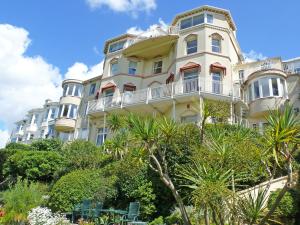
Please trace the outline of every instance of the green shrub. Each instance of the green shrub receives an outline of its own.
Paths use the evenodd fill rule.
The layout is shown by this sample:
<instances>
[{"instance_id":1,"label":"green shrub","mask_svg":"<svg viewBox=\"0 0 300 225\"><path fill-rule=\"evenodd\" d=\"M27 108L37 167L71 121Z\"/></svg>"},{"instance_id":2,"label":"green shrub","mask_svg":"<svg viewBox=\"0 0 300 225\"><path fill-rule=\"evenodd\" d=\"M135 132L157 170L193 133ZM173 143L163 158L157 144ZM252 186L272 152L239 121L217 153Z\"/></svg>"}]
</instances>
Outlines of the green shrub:
<instances>
[{"instance_id":1,"label":"green shrub","mask_svg":"<svg viewBox=\"0 0 300 225\"><path fill-rule=\"evenodd\" d=\"M19 179L15 186L10 187L10 189L4 192L3 196L5 215L2 221L3 225L21 224L19 223L27 221L27 215L30 210L42 204L43 202L43 196L46 192L46 186L36 183L31 183L29 184L27 180L22 181Z\"/></svg>"},{"instance_id":2,"label":"green shrub","mask_svg":"<svg viewBox=\"0 0 300 225\"><path fill-rule=\"evenodd\" d=\"M17 151L14 155L10 156L6 161L4 165L4 171L7 177L8 176L16 177L20 176L29 180L34 181L50 182L54 177L56 172L61 170L64 165L64 160L60 154L56 152L44 151Z\"/></svg>"},{"instance_id":3,"label":"green shrub","mask_svg":"<svg viewBox=\"0 0 300 225\"><path fill-rule=\"evenodd\" d=\"M75 140L75 141L65 145L62 151L62 153L66 159L67 161L68 166L67 166L69 170L86 169L94 169L98 167L101 163L101 161L103 157L103 155L99 148L94 144L88 141L79 140Z\"/></svg>"},{"instance_id":4,"label":"green shrub","mask_svg":"<svg viewBox=\"0 0 300 225\"><path fill-rule=\"evenodd\" d=\"M3 183L8 183L3 181L7 180L4 174L4 164L9 157L16 153L17 150L11 149L0 149L0 183L5 182ZM5 185L1 185L3 186L0 186L0 190L4 190L2 189L5 188Z\"/></svg>"},{"instance_id":5,"label":"green shrub","mask_svg":"<svg viewBox=\"0 0 300 225\"><path fill-rule=\"evenodd\" d=\"M74 205L80 203L84 199L90 199L103 202L107 199L114 197L115 193L114 182L115 184L115 177L109 177L107 178L102 175L101 171L97 170L76 170L62 177L56 182L51 191L49 205L53 210L58 211L64 212L71 211Z\"/></svg>"},{"instance_id":6,"label":"green shrub","mask_svg":"<svg viewBox=\"0 0 300 225\"><path fill-rule=\"evenodd\" d=\"M149 223L149 225L163 225L164 224L164 220L162 216L160 216L154 219L154 220Z\"/></svg>"},{"instance_id":7,"label":"green shrub","mask_svg":"<svg viewBox=\"0 0 300 225\"><path fill-rule=\"evenodd\" d=\"M59 139L40 139L35 141L31 144L31 148L34 150L41 151L61 151L63 144L63 142Z\"/></svg>"},{"instance_id":8,"label":"green shrub","mask_svg":"<svg viewBox=\"0 0 300 225\"><path fill-rule=\"evenodd\" d=\"M26 144L20 143L10 143L6 145L5 149L9 149L22 150L31 150L31 146Z\"/></svg>"},{"instance_id":9,"label":"green shrub","mask_svg":"<svg viewBox=\"0 0 300 225\"><path fill-rule=\"evenodd\" d=\"M279 217L284 217L288 218L293 217L296 215L299 210L299 195L295 190L291 190L287 192L286 192L279 205L275 211L275 215ZM270 208L274 203L278 195L281 190L277 190L277 191L271 193L268 202L268 207Z\"/></svg>"}]
</instances>

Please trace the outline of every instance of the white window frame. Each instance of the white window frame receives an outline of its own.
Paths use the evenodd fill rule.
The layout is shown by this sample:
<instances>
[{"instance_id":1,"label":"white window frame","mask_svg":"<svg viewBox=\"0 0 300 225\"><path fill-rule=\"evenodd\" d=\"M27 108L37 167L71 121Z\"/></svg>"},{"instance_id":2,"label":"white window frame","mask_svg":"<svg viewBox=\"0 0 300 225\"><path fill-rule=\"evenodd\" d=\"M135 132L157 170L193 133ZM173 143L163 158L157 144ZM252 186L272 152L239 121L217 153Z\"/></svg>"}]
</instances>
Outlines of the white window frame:
<instances>
[{"instance_id":1,"label":"white window frame","mask_svg":"<svg viewBox=\"0 0 300 225\"><path fill-rule=\"evenodd\" d=\"M136 75L137 70L137 66L138 62L130 60L128 64L128 74L131 75ZM130 73L131 68L132 69L134 69L134 73ZM132 67L131 64L134 64L135 66L136 67Z\"/></svg>"},{"instance_id":2,"label":"white window frame","mask_svg":"<svg viewBox=\"0 0 300 225\"><path fill-rule=\"evenodd\" d=\"M159 60L157 60L153 62L153 74L158 74L162 73L163 65L163 60L161 59ZM156 67L156 64L160 63L161 61L161 66L160 67ZM160 69L160 72L156 72L157 69Z\"/></svg>"},{"instance_id":3,"label":"white window frame","mask_svg":"<svg viewBox=\"0 0 300 225\"><path fill-rule=\"evenodd\" d=\"M119 72L119 65L118 60L115 60L111 62L110 65L110 72L111 76L114 76L118 74ZM114 72L113 69L113 65L116 66L116 70Z\"/></svg>"},{"instance_id":4,"label":"white window frame","mask_svg":"<svg viewBox=\"0 0 300 225\"><path fill-rule=\"evenodd\" d=\"M96 141L96 145L99 146L103 145L107 137L108 133L108 128L102 127L101 127L97 129ZM101 136L102 136L101 141L102 142L98 143L98 137Z\"/></svg>"},{"instance_id":5,"label":"white window frame","mask_svg":"<svg viewBox=\"0 0 300 225\"><path fill-rule=\"evenodd\" d=\"M197 36L195 36L188 38L186 41L186 54L188 55L192 54L197 53L198 49L198 40ZM197 45L190 47L188 47L188 43L190 42L194 42L195 40L196 44ZM192 50L190 49L195 49L195 50L194 52L190 52L189 54L189 50Z\"/></svg>"},{"instance_id":6,"label":"white window frame","mask_svg":"<svg viewBox=\"0 0 300 225\"><path fill-rule=\"evenodd\" d=\"M212 52L217 53L221 53L222 50L221 45L221 39L220 38L212 37L211 40L211 48ZM214 45L214 40L218 41L219 45ZM214 48L220 49L218 51L214 51Z\"/></svg>"}]
</instances>

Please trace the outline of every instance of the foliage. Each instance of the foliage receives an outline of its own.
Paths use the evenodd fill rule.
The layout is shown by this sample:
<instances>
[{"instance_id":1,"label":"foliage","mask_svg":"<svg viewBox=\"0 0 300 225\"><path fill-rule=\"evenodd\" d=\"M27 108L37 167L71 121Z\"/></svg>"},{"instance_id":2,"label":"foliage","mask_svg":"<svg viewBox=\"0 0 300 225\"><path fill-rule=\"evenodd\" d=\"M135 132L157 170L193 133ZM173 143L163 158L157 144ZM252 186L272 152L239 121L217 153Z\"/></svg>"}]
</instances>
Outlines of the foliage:
<instances>
[{"instance_id":1,"label":"foliage","mask_svg":"<svg viewBox=\"0 0 300 225\"><path fill-rule=\"evenodd\" d=\"M30 225L67 225L71 224L69 222L65 222L65 220L63 216L59 214L55 214L49 209L45 207L39 207L41 206L34 208L29 212L28 216L28 220Z\"/></svg>"},{"instance_id":2,"label":"foliage","mask_svg":"<svg viewBox=\"0 0 300 225\"><path fill-rule=\"evenodd\" d=\"M6 145L5 149L9 149L20 150L32 150L30 145L25 144L21 143L10 143Z\"/></svg>"},{"instance_id":3,"label":"foliage","mask_svg":"<svg viewBox=\"0 0 300 225\"><path fill-rule=\"evenodd\" d=\"M275 211L275 216L278 217L287 217L285 218L293 217L296 215L300 208L299 207L299 195L295 190L291 189L285 194L276 210ZM277 191L271 193L268 202L268 207L272 206L274 203L280 191L281 190L277 190Z\"/></svg>"},{"instance_id":4,"label":"foliage","mask_svg":"<svg viewBox=\"0 0 300 225\"><path fill-rule=\"evenodd\" d=\"M46 187L40 184L36 183L30 183L26 180L22 181L19 179L15 185L15 186L10 187L10 189L4 192L3 196L4 202L5 215L2 222L6 225L9 225L24 221L27 221L27 215L30 210L42 204L44 200L43 201L43 196L45 193Z\"/></svg>"},{"instance_id":5,"label":"foliage","mask_svg":"<svg viewBox=\"0 0 300 225\"><path fill-rule=\"evenodd\" d=\"M59 139L38 139L40 140L36 140L31 144L31 148L34 150L41 151L61 151L63 144L63 142Z\"/></svg>"},{"instance_id":6,"label":"foliage","mask_svg":"<svg viewBox=\"0 0 300 225\"><path fill-rule=\"evenodd\" d=\"M164 224L164 220L162 216L160 216L156 218L149 223L149 225L163 225Z\"/></svg>"},{"instance_id":7,"label":"foliage","mask_svg":"<svg viewBox=\"0 0 300 225\"><path fill-rule=\"evenodd\" d=\"M17 150L11 149L0 149L0 183L3 185L0 185L0 191L4 186L5 188L4 184L8 182L4 182L9 180L5 177L4 172L4 164L9 157L16 153Z\"/></svg>"},{"instance_id":8,"label":"foliage","mask_svg":"<svg viewBox=\"0 0 300 225\"><path fill-rule=\"evenodd\" d=\"M217 101L205 99L204 104L204 117L206 118L211 117L215 118L215 121L226 123L230 117L230 106L228 102L222 101Z\"/></svg>"},{"instance_id":9,"label":"foliage","mask_svg":"<svg viewBox=\"0 0 300 225\"><path fill-rule=\"evenodd\" d=\"M14 155L10 156L5 162L4 169L6 176L10 176L15 178L20 176L29 180L34 181L48 182L52 181L56 173L62 169L65 165L64 160L60 154L56 152L48 151L17 151Z\"/></svg>"},{"instance_id":10,"label":"foliage","mask_svg":"<svg viewBox=\"0 0 300 225\"><path fill-rule=\"evenodd\" d=\"M187 206L185 207L190 219L191 219L192 224L202 224L201 218L203 217L203 213L201 210L197 210L195 207L191 206ZM178 207L175 207L175 208L170 215L165 218L165 220L166 224L171 225L177 224L179 225L183 225L183 221L181 216L180 211Z\"/></svg>"},{"instance_id":11,"label":"foliage","mask_svg":"<svg viewBox=\"0 0 300 225\"><path fill-rule=\"evenodd\" d=\"M58 211L64 212L71 211L74 205L79 203L86 199L90 199L103 202L107 199L114 197L115 193L114 182L115 184L115 177L104 177L100 170L76 170L60 178L55 184L52 189L50 194L49 205L53 210Z\"/></svg>"},{"instance_id":12,"label":"foliage","mask_svg":"<svg viewBox=\"0 0 300 225\"><path fill-rule=\"evenodd\" d=\"M67 170L71 170L69 171L80 169L94 169L100 166L101 166L102 161L105 157L100 150L96 145L88 141L80 140L76 140L72 142L67 144L66 144L62 150L62 153L67 162L67 167L66 165Z\"/></svg>"}]
</instances>

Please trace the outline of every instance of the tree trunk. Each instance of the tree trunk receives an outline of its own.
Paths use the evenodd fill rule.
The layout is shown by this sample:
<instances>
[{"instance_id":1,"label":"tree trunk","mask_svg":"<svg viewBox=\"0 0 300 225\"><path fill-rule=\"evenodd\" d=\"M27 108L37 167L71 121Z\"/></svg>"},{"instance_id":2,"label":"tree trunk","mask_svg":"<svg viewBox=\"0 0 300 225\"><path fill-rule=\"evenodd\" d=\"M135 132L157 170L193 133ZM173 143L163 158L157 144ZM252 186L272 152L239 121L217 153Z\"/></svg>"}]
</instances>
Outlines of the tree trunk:
<instances>
[{"instance_id":1,"label":"tree trunk","mask_svg":"<svg viewBox=\"0 0 300 225\"><path fill-rule=\"evenodd\" d=\"M208 207L206 205L204 211L205 225L209 225L210 224L208 211Z\"/></svg>"},{"instance_id":2,"label":"tree trunk","mask_svg":"<svg viewBox=\"0 0 300 225\"><path fill-rule=\"evenodd\" d=\"M191 225L191 223L189 219L189 217L187 213L183 202L181 197L175 187L173 183L170 178L167 177L169 176L164 176L160 178L162 179L162 180L167 186L171 191L177 203L182 216L183 221L184 225Z\"/></svg>"},{"instance_id":3,"label":"tree trunk","mask_svg":"<svg viewBox=\"0 0 300 225\"><path fill-rule=\"evenodd\" d=\"M278 195L274 203L271 208L267 214L262 220L259 224L260 225L264 225L273 214L280 203L285 194L289 189L291 187L293 178L292 177L292 166L291 157L289 157L288 160L288 179L285 185Z\"/></svg>"}]
</instances>

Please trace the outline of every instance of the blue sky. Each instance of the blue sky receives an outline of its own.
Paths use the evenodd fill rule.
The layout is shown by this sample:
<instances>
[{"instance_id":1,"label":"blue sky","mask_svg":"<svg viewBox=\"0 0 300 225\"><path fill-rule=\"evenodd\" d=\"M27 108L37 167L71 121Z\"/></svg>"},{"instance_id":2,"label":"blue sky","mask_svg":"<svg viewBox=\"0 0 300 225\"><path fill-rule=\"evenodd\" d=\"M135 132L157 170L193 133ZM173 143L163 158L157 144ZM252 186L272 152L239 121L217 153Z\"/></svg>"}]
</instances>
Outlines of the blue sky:
<instances>
[{"instance_id":1,"label":"blue sky","mask_svg":"<svg viewBox=\"0 0 300 225\"><path fill-rule=\"evenodd\" d=\"M36 55L41 55L50 63L58 67L63 74L75 61L80 61L89 65L93 65L99 62L103 56L102 52L104 41L109 38L125 32L129 27L136 26L140 27L144 29L150 25L158 22L159 18L168 23L172 20L175 14L204 4L225 8L230 10L236 23L238 30L238 39L244 52L248 52L254 50L268 56L281 56L285 59L300 56L299 32L300 12L299 14L300 1L290 0L283 1L279 0L266 1L256 0L247 1L229 0L206 1L192 0L171 0L173 1L159 0L156 1L157 7L148 13L142 12L136 17L124 12L116 12L110 9L106 6L92 10L87 4L85 0L45 0L41 1L35 0L0 0L0 23L7 23L24 28L30 32L30 37L32 41L31 45L26 54L31 56ZM95 49L99 50L99 54L96 53Z\"/></svg>"},{"instance_id":2,"label":"blue sky","mask_svg":"<svg viewBox=\"0 0 300 225\"><path fill-rule=\"evenodd\" d=\"M61 93L60 83L64 78L79 74L86 78L98 74L101 68L100 63L103 59L103 48L105 40L124 33L130 28L145 30L154 24L159 24L159 20L169 24L176 14L203 5L210 5L230 10L238 29L237 35L241 48L244 53L252 52L251 57L270 57L281 56L284 60L300 56L299 32L300 15L299 11L300 1L292 0L272 0L267 1L257 0L246 1L236 0L213 0L209 1L195 0L77 0L0 0L0 103L1 107L0 114L0 147L6 143L2 140L7 140L14 122L23 118L27 110L37 107L41 107L46 98L58 99Z\"/></svg>"}]
</instances>

